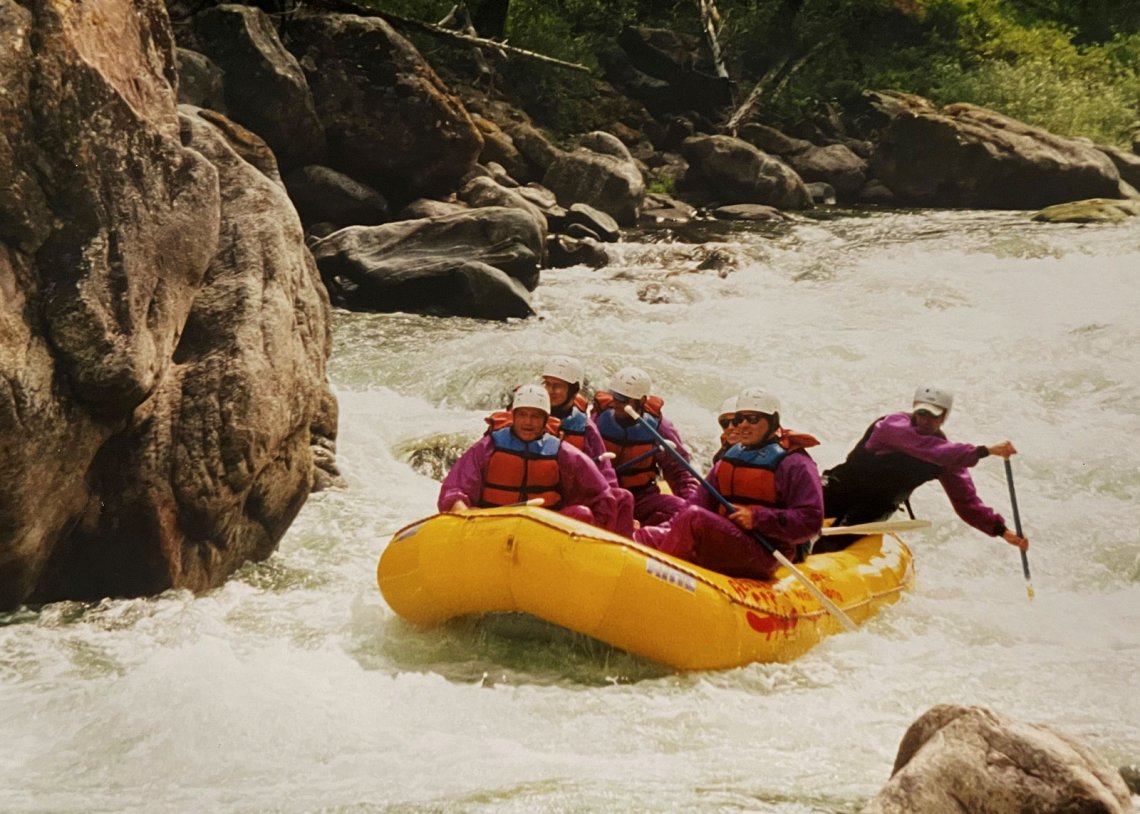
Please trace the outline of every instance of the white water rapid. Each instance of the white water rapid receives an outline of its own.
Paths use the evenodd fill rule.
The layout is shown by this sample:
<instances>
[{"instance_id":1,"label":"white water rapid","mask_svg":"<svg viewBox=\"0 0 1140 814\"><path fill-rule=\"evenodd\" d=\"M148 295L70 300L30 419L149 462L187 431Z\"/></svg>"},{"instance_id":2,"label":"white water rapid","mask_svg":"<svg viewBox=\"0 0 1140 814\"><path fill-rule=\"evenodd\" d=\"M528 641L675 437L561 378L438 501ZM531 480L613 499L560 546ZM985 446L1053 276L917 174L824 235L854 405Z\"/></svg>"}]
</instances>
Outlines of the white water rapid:
<instances>
[{"instance_id":1,"label":"white water rapid","mask_svg":"<svg viewBox=\"0 0 1140 814\"><path fill-rule=\"evenodd\" d=\"M667 811L854 812L887 781L899 741L910 722L936 702L978 705L1080 736L1117 767L1140 760L1140 722L1136 693L1140 643L1140 223L1082 227L1032 224L1024 213L916 212L835 217L768 229L717 226L703 246L674 241L618 244L607 269L546 271L535 296L541 317L504 324L402 315L337 314L331 375L341 404L339 462L351 488L310 498L276 555L203 597L177 591L152 599L64 603L0 618L0 812L394 812ZM375 586L375 564L393 530L433 511L438 486L415 451L449 437L461 447L474 440L510 385L536 378L541 359L559 351L582 356L594 387L624 363L650 370L667 412L701 462L715 449L717 406L744 385L760 383L782 397L784 423L824 440L812 454L822 469L839 462L872 418L907 406L916 384L931 383L954 391L957 403L945 429L955 441L1015 443L1014 475L1037 599L1028 602L1018 551L958 522L936 483L918 490L912 505L934 527L906 538L916 552L917 588L855 633L835 635L794 663L679 675L576 636L534 626L458 624L419 630L393 616ZM1013 522L1002 462L986 458L973 471L980 495ZM695 268L708 249L722 248L739 266L724 275Z\"/></svg>"}]
</instances>

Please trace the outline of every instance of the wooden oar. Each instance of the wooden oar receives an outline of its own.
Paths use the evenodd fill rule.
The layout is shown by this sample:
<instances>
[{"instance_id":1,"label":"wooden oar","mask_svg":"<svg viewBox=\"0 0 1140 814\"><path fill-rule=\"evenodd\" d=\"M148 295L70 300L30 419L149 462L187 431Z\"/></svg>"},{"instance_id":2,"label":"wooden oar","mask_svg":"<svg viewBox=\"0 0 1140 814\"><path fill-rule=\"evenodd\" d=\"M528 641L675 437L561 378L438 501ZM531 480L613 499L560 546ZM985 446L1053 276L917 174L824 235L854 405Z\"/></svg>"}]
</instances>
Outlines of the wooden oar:
<instances>
[{"instance_id":1,"label":"wooden oar","mask_svg":"<svg viewBox=\"0 0 1140 814\"><path fill-rule=\"evenodd\" d=\"M857 534L861 535L887 533L925 528L932 526L930 521L918 519L904 519L902 520L891 520L841 526L832 526L821 529L820 536L827 536L845 534Z\"/></svg>"},{"instance_id":2,"label":"wooden oar","mask_svg":"<svg viewBox=\"0 0 1140 814\"><path fill-rule=\"evenodd\" d=\"M1011 462L1007 456L1004 462L1010 496L1016 534L1020 537L1024 537L1020 520L1015 491L1013 479ZM1020 553L1024 577L1026 581L1026 589L1029 600L1033 600L1035 594L1031 580L1027 552L1023 549L1019 549Z\"/></svg>"},{"instance_id":3,"label":"wooden oar","mask_svg":"<svg viewBox=\"0 0 1140 814\"><path fill-rule=\"evenodd\" d=\"M812 594L828 612L832 614L849 631L855 631L857 627L847 614L831 600L801 571L781 552L770 542L756 530L749 530L745 532L762 545L779 563L790 571ZM628 415L643 425L671 455L689 471L720 504L730 511L735 511L736 507L726 500L693 466L688 460L659 434L656 429L630 406L626 405L625 410Z\"/></svg>"}]
</instances>

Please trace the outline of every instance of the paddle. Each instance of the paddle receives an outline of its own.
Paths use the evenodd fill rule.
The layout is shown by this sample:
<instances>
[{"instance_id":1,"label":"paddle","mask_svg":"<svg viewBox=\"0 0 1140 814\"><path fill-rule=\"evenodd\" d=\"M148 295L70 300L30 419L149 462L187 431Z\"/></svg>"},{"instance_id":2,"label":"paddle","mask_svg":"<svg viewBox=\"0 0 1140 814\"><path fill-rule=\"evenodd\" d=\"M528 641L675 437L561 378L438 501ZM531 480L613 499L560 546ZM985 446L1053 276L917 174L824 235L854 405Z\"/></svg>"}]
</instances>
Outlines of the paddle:
<instances>
[{"instance_id":1,"label":"paddle","mask_svg":"<svg viewBox=\"0 0 1140 814\"><path fill-rule=\"evenodd\" d=\"M857 630L855 623L801 571L793 565L791 561L762 535L753 529L746 532L764 547L779 563L790 571L812 594L821 604L830 613L849 631ZM626 404L625 411L629 416L642 424L670 454L696 478L716 500L730 512L736 511L736 507L729 502L707 481L679 451L658 433L656 429L630 406Z\"/></svg>"},{"instance_id":2,"label":"paddle","mask_svg":"<svg viewBox=\"0 0 1140 814\"><path fill-rule=\"evenodd\" d=\"M1004 462L1010 496L1016 534L1020 537L1024 537L1020 520L1013 479L1011 462L1007 456ZM1027 552L1023 549L1019 549L1021 557L1023 572L1026 582L1027 595L1030 601L1034 598L1035 594L1031 581Z\"/></svg>"},{"instance_id":3,"label":"paddle","mask_svg":"<svg viewBox=\"0 0 1140 814\"><path fill-rule=\"evenodd\" d=\"M538 497L527 500L494 507L492 508L505 508L525 506L542 506L546 500L541 497ZM480 508L467 506L462 511L468 511L474 508ZM449 511L448 513L454 513Z\"/></svg>"},{"instance_id":4,"label":"paddle","mask_svg":"<svg viewBox=\"0 0 1140 814\"><path fill-rule=\"evenodd\" d=\"M845 534L877 534L917 529L930 527L932 522L925 520L909 519L907 520L894 520L871 522L859 524L840 526L832 526L821 529L820 536L825 536Z\"/></svg>"},{"instance_id":5,"label":"paddle","mask_svg":"<svg viewBox=\"0 0 1140 814\"><path fill-rule=\"evenodd\" d=\"M615 471L620 473L626 471L633 466L657 454L657 447L654 448L622 463L615 467Z\"/></svg>"}]
</instances>

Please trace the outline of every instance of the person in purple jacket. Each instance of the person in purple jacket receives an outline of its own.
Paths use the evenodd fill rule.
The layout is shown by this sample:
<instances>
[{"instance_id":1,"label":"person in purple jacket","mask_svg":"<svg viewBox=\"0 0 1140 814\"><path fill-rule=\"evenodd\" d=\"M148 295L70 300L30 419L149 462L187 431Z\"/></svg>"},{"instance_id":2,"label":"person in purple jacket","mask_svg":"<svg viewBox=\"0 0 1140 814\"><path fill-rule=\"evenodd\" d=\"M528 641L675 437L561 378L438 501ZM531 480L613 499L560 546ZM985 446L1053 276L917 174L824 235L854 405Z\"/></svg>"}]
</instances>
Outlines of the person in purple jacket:
<instances>
[{"instance_id":1,"label":"person in purple jacket","mask_svg":"<svg viewBox=\"0 0 1140 814\"><path fill-rule=\"evenodd\" d=\"M704 486L690 498L691 504L676 516L665 533L653 528L635 531L635 539L668 554L730 576L753 579L768 579L780 564L753 536L757 532L789 559L795 555L797 546L811 540L819 533L824 516L819 470L806 449L819 443L809 435L788 431L780 426L779 401L759 387L750 387L739 394L733 419L738 441L714 464L706 479L735 510L729 512Z\"/></svg>"},{"instance_id":2,"label":"person in purple jacket","mask_svg":"<svg viewBox=\"0 0 1140 814\"><path fill-rule=\"evenodd\" d=\"M559 437L583 452L595 462L613 493L617 506L615 521L610 530L627 537L634 531L634 498L630 492L620 487L612 462L615 454L607 452L603 439L594 421L587 413L588 403L580 390L584 376L582 363L575 358L563 354L548 358L542 369L542 383L550 398L552 416L560 420Z\"/></svg>"},{"instance_id":3,"label":"person in purple jacket","mask_svg":"<svg viewBox=\"0 0 1140 814\"><path fill-rule=\"evenodd\" d=\"M634 518L643 526L659 525L671 519L700 487L696 478L669 453L657 446L656 438L637 420L629 416L625 407L631 407L640 415L688 461L690 456L673 424L661 414L663 399L651 394L651 380L649 374L638 368L625 366L615 374L607 391L596 394L594 418L607 450L614 455L613 465L620 487L629 491L634 496ZM663 494L657 483L662 476L673 494Z\"/></svg>"},{"instance_id":4,"label":"person in purple jacket","mask_svg":"<svg viewBox=\"0 0 1140 814\"><path fill-rule=\"evenodd\" d=\"M912 411L891 414L874 421L842 463L824 472L824 499L826 516L835 518L835 525L849 525L886 519L908 500L914 488L937 478L960 519L985 534L1002 539L1024 550L1028 549L1028 540L1007 528L1002 516L979 499L968 469L990 454L1007 458L1017 452L1010 440L989 446L950 442L941 430L953 404L953 395L939 388L923 386L915 391Z\"/></svg>"},{"instance_id":5,"label":"person in purple jacket","mask_svg":"<svg viewBox=\"0 0 1140 814\"><path fill-rule=\"evenodd\" d=\"M510 423L491 430L459 458L442 482L437 505L440 512L461 511L473 507L488 507L519 504L535 498L542 498L544 507L605 528L612 528L615 518L615 500L605 480L595 465L586 455L547 431L550 408L549 397L541 385L523 385L516 390L513 397Z\"/></svg>"}]
</instances>

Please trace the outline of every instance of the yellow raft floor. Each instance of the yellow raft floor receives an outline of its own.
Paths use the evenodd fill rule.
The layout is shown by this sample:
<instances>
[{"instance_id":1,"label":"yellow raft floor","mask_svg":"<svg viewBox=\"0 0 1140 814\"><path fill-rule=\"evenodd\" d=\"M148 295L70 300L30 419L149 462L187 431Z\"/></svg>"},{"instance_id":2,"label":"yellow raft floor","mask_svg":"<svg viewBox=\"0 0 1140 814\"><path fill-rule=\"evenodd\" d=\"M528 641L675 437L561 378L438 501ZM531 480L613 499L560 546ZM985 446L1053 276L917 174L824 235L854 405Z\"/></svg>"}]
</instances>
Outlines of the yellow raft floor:
<instances>
[{"instance_id":1,"label":"yellow raft floor","mask_svg":"<svg viewBox=\"0 0 1140 814\"><path fill-rule=\"evenodd\" d=\"M429 625L466 615L499 612L525 613L679 670L723 669L755 662L783 662L797 658L841 625L786 568L780 568L770 582L731 578L693 565L627 539L539 507L521 506L438 514L398 530L379 559L377 574L380 591L393 612L414 623ZM796 567L857 623L862 623L914 584L912 551L894 535L867 535L840 552L812 555Z\"/></svg>"}]
</instances>

